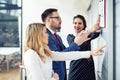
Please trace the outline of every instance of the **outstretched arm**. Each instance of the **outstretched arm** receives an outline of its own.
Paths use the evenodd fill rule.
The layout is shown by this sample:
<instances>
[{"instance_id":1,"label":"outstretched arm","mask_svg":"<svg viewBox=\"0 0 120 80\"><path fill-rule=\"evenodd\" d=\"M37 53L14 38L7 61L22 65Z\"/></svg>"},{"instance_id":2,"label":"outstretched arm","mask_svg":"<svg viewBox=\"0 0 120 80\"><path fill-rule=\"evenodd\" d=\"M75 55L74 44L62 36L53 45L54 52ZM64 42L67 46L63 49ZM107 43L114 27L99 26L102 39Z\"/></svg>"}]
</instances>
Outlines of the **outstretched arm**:
<instances>
[{"instance_id":1,"label":"outstretched arm","mask_svg":"<svg viewBox=\"0 0 120 80\"><path fill-rule=\"evenodd\" d=\"M89 55L98 56L102 55L103 51L102 49L106 47L104 46L101 47L95 50L91 51L77 51L63 52L55 52L53 51L54 56L53 57L54 62L55 61L59 61L72 60L76 60L82 58L88 58L91 56Z\"/></svg>"},{"instance_id":2,"label":"outstretched arm","mask_svg":"<svg viewBox=\"0 0 120 80\"><path fill-rule=\"evenodd\" d=\"M53 52L54 55L53 58L54 61L61 61L72 60L76 60L82 58L86 58L90 57L90 51L72 51L68 52Z\"/></svg>"},{"instance_id":3,"label":"outstretched arm","mask_svg":"<svg viewBox=\"0 0 120 80\"><path fill-rule=\"evenodd\" d=\"M96 22L93 26L94 27L92 27L88 30L90 34L91 33L101 29L100 24L100 15L98 15Z\"/></svg>"}]
</instances>

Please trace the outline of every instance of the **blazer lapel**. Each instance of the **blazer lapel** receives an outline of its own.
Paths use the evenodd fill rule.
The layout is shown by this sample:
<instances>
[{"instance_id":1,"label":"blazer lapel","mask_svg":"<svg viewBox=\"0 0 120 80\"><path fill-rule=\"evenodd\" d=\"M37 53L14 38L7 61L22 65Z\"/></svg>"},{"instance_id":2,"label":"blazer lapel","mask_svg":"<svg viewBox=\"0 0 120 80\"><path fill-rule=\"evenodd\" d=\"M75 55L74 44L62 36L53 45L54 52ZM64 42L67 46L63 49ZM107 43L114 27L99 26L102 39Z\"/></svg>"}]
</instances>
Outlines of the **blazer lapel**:
<instances>
[{"instance_id":1,"label":"blazer lapel","mask_svg":"<svg viewBox=\"0 0 120 80\"><path fill-rule=\"evenodd\" d=\"M54 36L47 28L47 33L48 33L50 38L54 41L57 46L61 48L59 49L62 49L61 43L62 45L62 41L59 35L58 34L58 38L60 41L60 45L59 45Z\"/></svg>"}]
</instances>

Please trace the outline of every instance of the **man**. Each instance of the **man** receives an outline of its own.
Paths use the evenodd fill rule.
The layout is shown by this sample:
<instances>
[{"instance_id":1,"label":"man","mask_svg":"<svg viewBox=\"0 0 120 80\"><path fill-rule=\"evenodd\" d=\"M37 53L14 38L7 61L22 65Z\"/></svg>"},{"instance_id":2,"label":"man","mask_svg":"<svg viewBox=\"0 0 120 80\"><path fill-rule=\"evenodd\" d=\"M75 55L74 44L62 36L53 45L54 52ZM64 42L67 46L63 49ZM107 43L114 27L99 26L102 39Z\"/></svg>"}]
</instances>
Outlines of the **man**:
<instances>
[{"instance_id":1,"label":"man","mask_svg":"<svg viewBox=\"0 0 120 80\"><path fill-rule=\"evenodd\" d=\"M42 20L45 24L47 28L47 32L49 36L49 39L48 44L49 48L53 51L61 51L59 52L64 51L78 51L79 49L79 45L81 45L80 42L81 40L79 39L79 35L75 38L74 42L68 47L66 48L63 43L60 36L58 35L56 35L56 31L60 31L61 27L61 21L62 23L61 18L62 17L60 17L58 12L57 9L52 8L48 8L50 9L47 9L43 12L41 16ZM58 73L59 77L59 80L67 80L66 77L66 66L65 61L53 61L53 68L54 72ZM55 37L54 35L55 32Z\"/></svg>"}]
</instances>

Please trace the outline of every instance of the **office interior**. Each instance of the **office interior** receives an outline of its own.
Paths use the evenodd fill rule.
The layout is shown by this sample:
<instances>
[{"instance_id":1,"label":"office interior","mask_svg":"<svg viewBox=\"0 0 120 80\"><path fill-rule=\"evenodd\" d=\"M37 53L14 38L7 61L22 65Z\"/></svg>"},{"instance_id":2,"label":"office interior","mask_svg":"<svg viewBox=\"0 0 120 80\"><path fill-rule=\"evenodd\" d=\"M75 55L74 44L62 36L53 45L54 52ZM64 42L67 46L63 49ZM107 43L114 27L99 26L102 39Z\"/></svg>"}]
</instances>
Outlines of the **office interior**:
<instances>
[{"instance_id":1,"label":"office interior","mask_svg":"<svg viewBox=\"0 0 120 80\"><path fill-rule=\"evenodd\" d=\"M38 0L0 0L0 75L6 73L8 73L13 70L16 69L18 70L19 79L17 80L21 80L21 75L20 71L18 67L21 64L22 60L23 50L25 30L27 26L29 23L38 22L42 22L41 18L41 14L45 9L50 8L57 8L60 15L62 19L62 28L60 32L58 34L61 36L64 43L66 47L68 46L66 38L68 33L73 33L74 35L74 31L72 25L73 16L79 14L84 15L86 19L88 28L90 28L95 22L98 14L101 7L99 4L101 1L105 1L104 9L105 11L105 17L104 21L105 23L102 30L101 35L96 39L91 42L92 46L92 49L95 49L104 44L107 46L104 50L104 54L103 55L98 57L94 57L95 68L96 78L97 80L101 80L100 77L102 76L106 77L106 80L119 80L120 78L119 73L120 75L120 68L119 70L120 64L120 60L119 62L120 53L119 55L120 50L119 43L120 37L119 33L120 29L120 17L118 13L120 12L120 0L68 0L42 0L44 1ZM69 61L66 61L67 65L67 70L69 70ZM0 80L7 80L4 78Z\"/></svg>"}]
</instances>

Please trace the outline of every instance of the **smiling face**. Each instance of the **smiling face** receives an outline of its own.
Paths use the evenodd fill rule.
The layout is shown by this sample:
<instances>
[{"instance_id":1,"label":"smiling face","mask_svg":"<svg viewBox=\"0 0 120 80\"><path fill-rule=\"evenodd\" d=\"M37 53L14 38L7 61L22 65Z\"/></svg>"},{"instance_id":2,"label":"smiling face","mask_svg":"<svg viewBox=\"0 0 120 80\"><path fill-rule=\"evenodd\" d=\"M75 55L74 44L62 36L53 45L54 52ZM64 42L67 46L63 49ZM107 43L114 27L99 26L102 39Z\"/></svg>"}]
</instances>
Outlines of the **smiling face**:
<instances>
[{"instance_id":1,"label":"smiling face","mask_svg":"<svg viewBox=\"0 0 120 80\"><path fill-rule=\"evenodd\" d=\"M77 33L81 32L84 28L83 21L79 18L75 18L73 24L75 32Z\"/></svg>"},{"instance_id":2,"label":"smiling face","mask_svg":"<svg viewBox=\"0 0 120 80\"><path fill-rule=\"evenodd\" d=\"M77 15L73 17L73 23L74 29L76 34L80 33L83 29L84 31L87 26L86 25L86 21L84 17L85 16L79 15Z\"/></svg>"}]
</instances>

